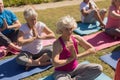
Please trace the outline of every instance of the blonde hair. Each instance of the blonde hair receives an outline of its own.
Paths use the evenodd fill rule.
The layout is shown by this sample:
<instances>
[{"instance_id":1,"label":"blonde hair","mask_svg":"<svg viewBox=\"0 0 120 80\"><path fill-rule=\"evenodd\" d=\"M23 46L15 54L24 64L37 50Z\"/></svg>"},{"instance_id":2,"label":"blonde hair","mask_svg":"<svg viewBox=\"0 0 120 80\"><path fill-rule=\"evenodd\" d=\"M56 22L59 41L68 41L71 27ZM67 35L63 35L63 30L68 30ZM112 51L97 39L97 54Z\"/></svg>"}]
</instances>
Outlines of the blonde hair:
<instances>
[{"instance_id":1,"label":"blonde hair","mask_svg":"<svg viewBox=\"0 0 120 80\"><path fill-rule=\"evenodd\" d=\"M25 9L23 15L24 13L24 18L27 19L32 16L38 16L38 15L34 8L30 7Z\"/></svg>"},{"instance_id":2,"label":"blonde hair","mask_svg":"<svg viewBox=\"0 0 120 80\"><path fill-rule=\"evenodd\" d=\"M57 29L56 30L57 35L58 34L62 34L62 30L65 28L71 28L75 29L77 26L77 24L74 18L68 15L68 16L63 17L59 19L59 20L56 24Z\"/></svg>"}]
</instances>

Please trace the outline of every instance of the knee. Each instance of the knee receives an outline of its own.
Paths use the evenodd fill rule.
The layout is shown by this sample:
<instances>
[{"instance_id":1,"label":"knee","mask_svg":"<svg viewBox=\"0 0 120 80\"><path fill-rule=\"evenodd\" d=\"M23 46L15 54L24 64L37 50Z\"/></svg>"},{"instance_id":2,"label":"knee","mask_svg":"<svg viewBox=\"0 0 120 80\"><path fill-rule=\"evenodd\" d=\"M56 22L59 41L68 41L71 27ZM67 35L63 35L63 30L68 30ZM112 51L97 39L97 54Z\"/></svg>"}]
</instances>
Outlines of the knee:
<instances>
[{"instance_id":1,"label":"knee","mask_svg":"<svg viewBox=\"0 0 120 80\"><path fill-rule=\"evenodd\" d=\"M20 65L26 66L26 65L28 62L28 60L23 58L24 57L18 56L16 58L16 63Z\"/></svg>"},{"instance_id":2,"label":"knee","mask_svg":"<svg viewBox=\"0 0 120 80\"><path fill-rule=\"evenodd\" d=\"M103 8L105 9L102 9L102 13L105 14L107 13L107 9Z\"/></svg>"},{"instance_id":3,"label":"knee","mask_svg":"<svg viewBox=\"0 0 120 80\"><path fill-rule=\"evenodd\" d=\"M101 73L103 70L103 69L102 65L98 64L96 64L96 66L97 70Z\"/></svg>"},{"instance_id":4,"label":"knee","mask_svg":"<svg viewBox=\"0 0 120 80\"><path fill-rule=\"evenodd\" d=\"M51 58L52 56L52 54L53 50L49 50L46 52L48 57Z\"/></svg>"}]
</instances>

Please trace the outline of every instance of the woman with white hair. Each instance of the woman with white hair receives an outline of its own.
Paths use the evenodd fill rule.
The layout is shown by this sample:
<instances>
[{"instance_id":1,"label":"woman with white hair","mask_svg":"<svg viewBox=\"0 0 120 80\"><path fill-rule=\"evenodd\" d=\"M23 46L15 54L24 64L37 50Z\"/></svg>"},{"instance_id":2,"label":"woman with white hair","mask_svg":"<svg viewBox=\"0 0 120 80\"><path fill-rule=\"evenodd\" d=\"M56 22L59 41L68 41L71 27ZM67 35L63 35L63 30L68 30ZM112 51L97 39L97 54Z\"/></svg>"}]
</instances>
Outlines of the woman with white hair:
<instances>
[{"instance_id":1,"label":"woman with white hair","mask_svg":"<svg viewBox=\"0 0 120 80\"><path fill-rule=\"evenodd\" d=\"M96 53L95 48L81 37L82 36L74 35L72 34L73 30L77 27L76 21L74 20L75 19L69 16L64 16L66 17L62 17L57 23L57 33L62 35L54 42L53 47L53 52L52 57L53 65L55 68L54 74L53 75L55 80L79 80L77 79L82 80L93 80L98 76L100 75L102 70L102 66L98 64L92 64L94 63L86 64L78 64L77 58L81 58L90 54L94 54ZM78 51L78 45L79 45L85 49L85 51L80 53Z\"/></svg>"},{"instance_id":2,"label":"woman with white hair","mask_svg":"<svg viewBox=\"0 0 120 80\"><path fill-rule=\"evenodd\" d=\"M33 8L29 8L25 9L24 13L24 17L26 21L26 22L24 25L23 23L19 30L18 41L20 45L21 43L22 49L21 53L17 56L16 60L18 63L19 64L26 66L27 66L26 69L31 66L43 66L51 64L50 59L50 58L52 54L52 49L51 51L52 47L51 49L52 46L44 47L43 46L41 42L42 39L46 39L55 38L55 35L54 34L43 22L37 21L38 14L37 13ZM42 33L44 33L47 35L42 35Z\"/></svg>"}]
</instances>

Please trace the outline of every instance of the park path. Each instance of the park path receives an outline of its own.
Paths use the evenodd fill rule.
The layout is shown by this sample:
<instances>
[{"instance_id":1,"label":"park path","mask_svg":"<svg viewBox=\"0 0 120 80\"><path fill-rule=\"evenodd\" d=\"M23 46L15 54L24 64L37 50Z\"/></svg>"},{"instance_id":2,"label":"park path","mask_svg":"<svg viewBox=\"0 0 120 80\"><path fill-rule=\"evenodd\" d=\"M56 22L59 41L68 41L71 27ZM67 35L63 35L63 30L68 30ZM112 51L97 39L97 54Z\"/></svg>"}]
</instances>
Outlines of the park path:
<instances>
[{"instance_id":1,"label":"park path","mask_svg":"<svg viewBox=\"0 0 120 80\"><path fill-rule=\"evenodd\" d=\"M42 10L50 8L54 8L66 6L75 5L81 4L79 3L83 0L66 0L64 1L56 2L46 3L31 5L37 10ZM6 9L12 10L14 12L19 12L24 11L25 8L29 6L27 5L23 6L17 7L6 7ZM102 1L100 0L94 0L97 1Z\"/></svg>"}]
</instances>

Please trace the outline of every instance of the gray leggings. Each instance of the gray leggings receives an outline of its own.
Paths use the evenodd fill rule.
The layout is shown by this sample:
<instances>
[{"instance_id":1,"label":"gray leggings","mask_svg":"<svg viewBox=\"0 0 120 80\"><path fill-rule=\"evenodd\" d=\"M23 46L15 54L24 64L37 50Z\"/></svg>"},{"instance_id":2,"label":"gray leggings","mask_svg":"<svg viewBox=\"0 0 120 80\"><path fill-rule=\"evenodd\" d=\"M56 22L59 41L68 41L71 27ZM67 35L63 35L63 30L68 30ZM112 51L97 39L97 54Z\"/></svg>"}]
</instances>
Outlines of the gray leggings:
<instances>
[{"instance_id":1,"label":"gray leggings","mask_svg":"<svg viewBox=\"0 0 120 80\"><path fill-rule=\"evenodd\" d=\"M52 53L53 49L52 51L52 46L46 46L48 47L43 47L43 48L39 53L34 55L29 52L25 51L21 51L20 53L16 58L16 62L21 65L25 65L24 66L29 62L29 59L34 59L34 60L38 58L44 54L44 53L48 53L47 54L51 59Z\"/></svg>"},{"instance_id":2,"label":"gray leggings","mask_svg":"<svg viewBox=\"0 0 120 80\"><path fill-rule=\"evenodd\" d=\"M53 75L55 80L93 80L100 75L103 69L101 65L97 64L93 64L91 63L89 64L79 64L77 67L77 68L70 72L60 71L55 71Z\"/></svg>"},{"instance_id":3,"label":"gray leggings","mask_svg":"<svg viewBox=\"0 0 120 80\"><path fill-rule=\"evenodd\" d=\"M107 34L113 37L116 37L114 36L119 37L120 37L120 29L118 28L106 28L105 31Z\"/></svg>"}]
</instances>

